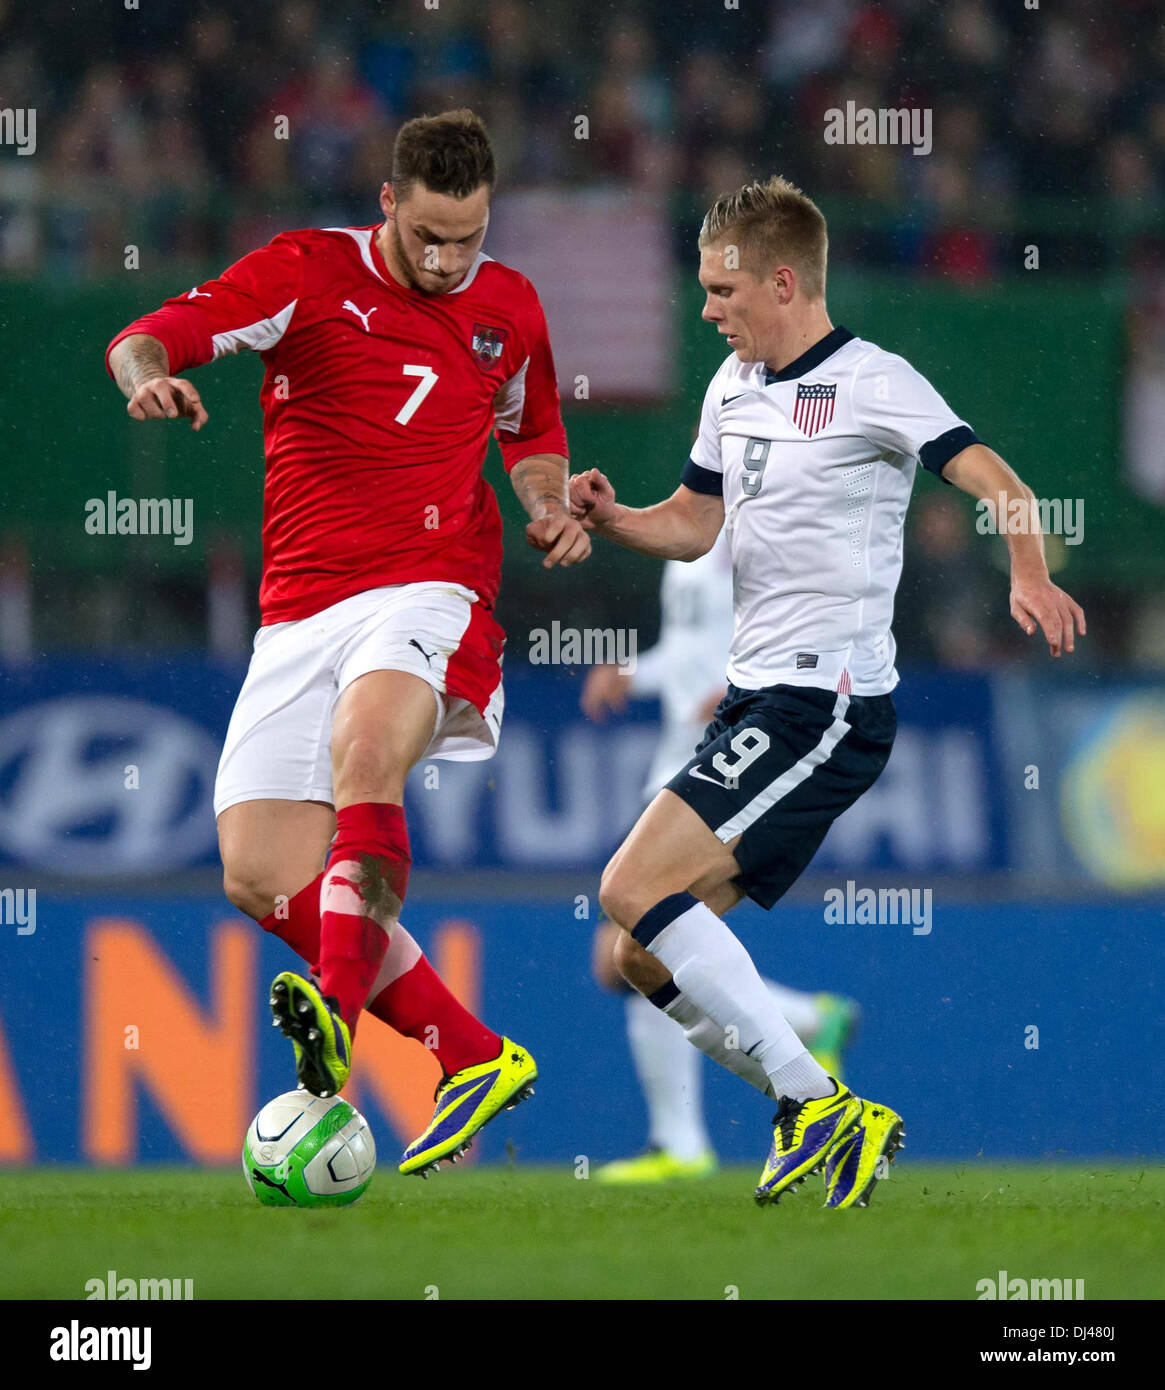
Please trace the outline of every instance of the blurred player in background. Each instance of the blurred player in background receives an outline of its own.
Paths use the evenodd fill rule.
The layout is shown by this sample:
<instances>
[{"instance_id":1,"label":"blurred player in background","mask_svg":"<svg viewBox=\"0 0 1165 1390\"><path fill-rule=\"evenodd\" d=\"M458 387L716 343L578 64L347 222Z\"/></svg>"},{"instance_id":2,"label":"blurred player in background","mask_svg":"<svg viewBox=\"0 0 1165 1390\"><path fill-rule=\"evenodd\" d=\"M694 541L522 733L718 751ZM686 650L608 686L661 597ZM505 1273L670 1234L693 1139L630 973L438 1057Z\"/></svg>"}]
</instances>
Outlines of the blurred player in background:
<instances>
[{"instance_id":1,"label":"blurred player in background","mask_svg":"<svg viewBox=\"0 0 1165 1390\"><path fill-rule=\"evenodd\" d=\"M595 722L624 708L628 698L658 697L662 713L660 734L645 785L645 802L649 802L691 755L725 693L724 670L733 634L732 560L723 531L709 552L692 562L666 561L661 587L661 624L658 642L626 673L616 665L595 666L587 676L581 700L582 711ZM600 1181L614 1183L652 1182L708 1176L718 1165L704 1122L700 1056L675 1021L628 984L617 967L613 954L620 927L604 919L595 930L593 961L595 979L602 988L626 995L626 1033L649 1117L649 1152L603 1165L594 1175ZM765 981L791 1025L830 1075L841 1075L841 1052L852 1034L859 1010L852 1000L826 993L810 994Z\"/></svg>"},{"instance_id":2,"label":"blurred player in background","mask_svg":"<svg viewBox=\"0 0 1165 1390\"><path fill-rule=\"evenodd\" d=\"M492 614L500 580L502 527L496 499L482 475L491 429L529 521L527 537L550 565L578 563L591 542L568 511L565 437L544 314L531 282L482 253L495 177L494 153L481 120L465 110L406 122L397 135L378 225L288 232L118 333L106 359L135 420L188 417L197 431L208 419L197 389L177 373L246 348L262 354L266 468L260 634L225 740L214 796L226 892L235 904L298 951L319 981L284 971L270 991L274 1019L293 1042L299 1081L316 1096L337 1094L349 1076L352 1038L362 1008L434 1051L444 1070L433 1121L406 1150L400 1171L425 1173L443 1158L455 1159L486 1121L528 1095L537 1069L528 1053L479 1022L453 997L399 921L411 861L402 797L407 773L421 757L480 759L494 754L502 719L501 630Z\"/></svg>"},{"instance_id":3,"label":"blurred player in background","mask_svg":"<svg viewBox=\"0 0 1165 1390\"><path fill-rule=\"evenodd\" d=\"M697 441L674 494L639 510L619 504L610 481L595 469L571 479L572 506L589 527L640 553L690 561L708 552L724 527L732 551L735 619L726 696L699 748L652 802L606 868L599 894L604 911L621 927L615 958L626 980L683 1026L691 1042L778 1103L769 1151L754 1196L764 1206L823 1169L828 1207L867 1205L882 1167L902 1143L903 1118L888 1106L857 1097L810 1055L722 916L746 894L770 909L808 865L833 821L873 784L889 758L896 730L893 604L902 565L904 520L918 464L1010 517L1014 501L1030 521L1006 535L1011 564L1010 614L1029 637L1041 628L1053 656L1073 651L1084 613L1049 577L1032 492L906 361L831 323L825 303L828 230L818 207L789 182L776 177L721 196L708 212L699 236L703 315L731 349L706 391Z\"/></svg>"}]
</instances>

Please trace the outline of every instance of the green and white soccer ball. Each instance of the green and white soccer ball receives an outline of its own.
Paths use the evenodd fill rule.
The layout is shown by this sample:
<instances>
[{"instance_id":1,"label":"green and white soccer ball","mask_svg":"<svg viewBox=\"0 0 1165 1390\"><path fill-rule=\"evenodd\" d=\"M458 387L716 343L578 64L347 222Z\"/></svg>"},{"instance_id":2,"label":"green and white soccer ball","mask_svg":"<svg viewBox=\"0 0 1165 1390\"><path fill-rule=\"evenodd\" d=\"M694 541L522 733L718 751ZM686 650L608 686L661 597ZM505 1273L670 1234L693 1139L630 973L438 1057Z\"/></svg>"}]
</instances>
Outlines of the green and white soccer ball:
<instances>
[{"instance_id":1,"label":"green and white soccer ball","mask_svg":"<svg viewBox=\"0 0 1165 1390\"><path fill-rule=\"evenodd\" d=\"M274 1206L329 1207L348 1205L359 1199L371 1182L376 1160L374 1139L364 1118L352 1105L339 1097L318 1098L303 1090L294 1090L274 1098L263 1107L249 1127L242 1153L243 1170L252 1191L262 1204Z\"/></svg>"}]
</instances>

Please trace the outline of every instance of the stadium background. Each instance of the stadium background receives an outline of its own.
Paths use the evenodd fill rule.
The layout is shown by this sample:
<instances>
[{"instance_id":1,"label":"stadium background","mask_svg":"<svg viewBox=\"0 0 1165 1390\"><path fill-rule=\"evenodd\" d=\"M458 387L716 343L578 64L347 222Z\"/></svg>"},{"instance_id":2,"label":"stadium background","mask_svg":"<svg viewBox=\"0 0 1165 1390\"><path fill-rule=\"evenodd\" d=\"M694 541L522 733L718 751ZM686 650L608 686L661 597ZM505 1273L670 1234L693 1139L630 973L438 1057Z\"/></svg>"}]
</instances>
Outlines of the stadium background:
<instances>
[{"instance_id":1,"label":"stadium background","mask_svg":"<svg viewBox=\"0 0 1165 1390\"><path fill-rule=\"evenodd\" d=\"M832 319L910 358L1044 498L1084 499L1083 544L1048 541L1056 576L1087 608L1090 632L1073 659L1056 665L1009 624L1002 541L975 534L972 505L923 475L912 508L898 620L901 736L886 776L835 828L813 872L771 916L743 907L734 922L766 971L794 985L851 992L866 1011L850 1072L875 1094L912 1094L912 1155L997 1157L1159 1153L1160 1117L1144 1104L1140 1059L1160 1049L1160 913L1165 882L1165 233L1165 20L1159 3L1060 4L1054 14L988 0L954 3L676 4L350 3L339 16L309 0L234 8L155 2L139 11L51 0L30 10L0 0L0 105L38 111L36 153L0 146L0 315L7 347L0 388L5 493L0 526L0 887L2 1161L234 1161L250 1113L287 1082L285 1049L264 1025L264 983L289 957L231 910L218 888L209 800L217 753L255 623L262 461L255 360L231 361L195 375L212 415L207 431L134 427L101 367L104 344L128 320L289 226L372 223L395 127L411 114L470 103L491 123L503 175L487 250L531 274L547 305L575 466L601 465L633 503L672 490L720 344L699 320L693 244L701 210L716 193L771 170L787 173L819 199L832 224ZM587 965L599 868L635 814L656 712L649 702L600 727L578 714L582 671L529 664L530 633L548 625L635 628L645 649L657 626L657 565L601 545L584 571L542 574L493 450L489 464L510 532L500 616L509 630L507 727L498 759L409 787L417 867L405 920L462 993L536 1052L545 1078L536 1101L486 1132L484 1157L567 1162L637 1149L644 1127L615 1001L591 984ZM366 1024L356 1094L388 1151L427 1113L434 1061ZM845 104L934 109L934 152L823 144L823 111ZM933 927L827 925L822 893L847 881L933 891ZM116 496L194 499L193 540L87 534L86 502ZM758 1104L726 1077L708 1075L709 1121L724 1158L754 1160ZM36 890L36 932L18 928L27 891ZM247 1062L226 1085L219 1064L241 1047Z\"/></svg>"}]
</instances>

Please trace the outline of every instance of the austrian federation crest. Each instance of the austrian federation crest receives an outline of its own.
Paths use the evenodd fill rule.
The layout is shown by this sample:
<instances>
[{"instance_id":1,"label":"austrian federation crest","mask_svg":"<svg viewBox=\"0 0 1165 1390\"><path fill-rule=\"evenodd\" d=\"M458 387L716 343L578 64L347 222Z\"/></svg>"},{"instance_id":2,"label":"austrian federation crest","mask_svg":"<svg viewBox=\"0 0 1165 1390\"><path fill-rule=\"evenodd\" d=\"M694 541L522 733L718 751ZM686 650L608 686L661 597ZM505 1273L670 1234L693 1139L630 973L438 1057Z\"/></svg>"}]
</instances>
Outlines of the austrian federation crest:
<instances>
[{"instance_id":1,"label":"austrian federation crest","mask_svg":"<svg viewBox=\"0 0 1165 1390\"><path fill-rule=\"evenodd\" d=\"M818 383L798 385L792 423L804 434L811 437L829 424L834 414L837 387L835 383L827 384Z\"/></svg>"},{"instance_id":2,"label":"austrian federation crest","mask_svg":"<svg viewBox=\"0 0 1165 1390\"><path fill-rule=\"evenodd\" d=\"M487 370L499 360L504 350L506 330L475 322L473 329L472 350L483 370Z\"/></svg>"}]
</instances>

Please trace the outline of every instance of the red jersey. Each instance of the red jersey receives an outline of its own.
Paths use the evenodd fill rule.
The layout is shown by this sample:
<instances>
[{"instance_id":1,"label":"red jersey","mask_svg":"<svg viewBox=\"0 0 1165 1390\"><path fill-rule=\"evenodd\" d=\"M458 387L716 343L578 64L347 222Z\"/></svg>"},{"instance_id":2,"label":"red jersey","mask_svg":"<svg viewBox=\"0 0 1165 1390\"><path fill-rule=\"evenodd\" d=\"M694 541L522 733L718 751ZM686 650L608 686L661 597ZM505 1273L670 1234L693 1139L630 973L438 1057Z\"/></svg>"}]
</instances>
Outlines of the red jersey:
<instances>
[{"instance_id":1,"label":"red jersey","mask_svg":"<svg viewBox=\"0 0 1165 1390\"><path fill-rule=\"evenodd\" d=\"M485 609L493 609L500 579L502 529L496 498L481 474L491 429L499 443L507 472L529 454L568 452L547 329L537 292L523 275L479 253L462 282L450 293L430 294L404 287L389 273L374 239L378 226L287 231L221 274L130 324L108 346L132 333L148 333L164 343L172 376L245 347L259 352L267 368L261 392L266 460L261 607L263 624L300 619L369 588L421 581L453 581L477 591Z\"/></svg>"}]
</instances>

